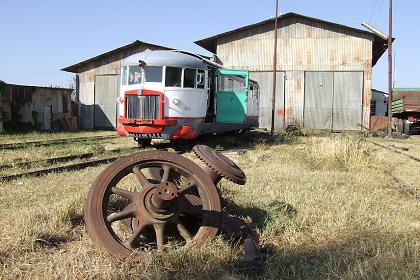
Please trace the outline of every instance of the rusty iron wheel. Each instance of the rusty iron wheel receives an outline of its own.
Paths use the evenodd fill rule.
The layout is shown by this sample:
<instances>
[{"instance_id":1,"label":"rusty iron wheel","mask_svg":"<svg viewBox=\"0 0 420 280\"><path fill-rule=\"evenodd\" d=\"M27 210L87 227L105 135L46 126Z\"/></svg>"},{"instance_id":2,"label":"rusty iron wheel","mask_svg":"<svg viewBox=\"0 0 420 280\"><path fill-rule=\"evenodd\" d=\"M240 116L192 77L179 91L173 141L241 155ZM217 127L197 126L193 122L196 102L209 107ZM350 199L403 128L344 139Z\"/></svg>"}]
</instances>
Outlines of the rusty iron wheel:
<instances>
[{"instance_id":1,"label":"rusty iron wheel","mask_svg":"<svg viewBox=\"0 0 420 280\"><path fill-rule=\"evenodd\" d=\"M144 251L151 248L161 251L166 247L164 243L180 242L187 245L200 246L206 241L214 238L221 225L221 210L220 199L215 186L211 179L200 167L190 160L176 154L163 151L147 151L131 155L117 161L109 166L97 177L88 194L85 211L85 220L88 232L92 240L98 245L114 255L121 256L142 255ZM160 182L146 175L149 168L163 169ZM176 173L178 176L169 176Z\"/></svg>"},{"instance_id":2,"label":"rusty iron wheel","mask_svg":"<svg viewBox=\"0 0 420 280\"><path fill-rule=\"evenodd\" d=\"M237 184L244 185L246 182L246 176L244 172L231 160L222 154L209 147L205 145L197 145L193 147L193 151L200 160L206 164L207 168L207 172L212 179L215 184L221 179L216 176L223 177L228 180Z\"/></svg>"}]
</instances>

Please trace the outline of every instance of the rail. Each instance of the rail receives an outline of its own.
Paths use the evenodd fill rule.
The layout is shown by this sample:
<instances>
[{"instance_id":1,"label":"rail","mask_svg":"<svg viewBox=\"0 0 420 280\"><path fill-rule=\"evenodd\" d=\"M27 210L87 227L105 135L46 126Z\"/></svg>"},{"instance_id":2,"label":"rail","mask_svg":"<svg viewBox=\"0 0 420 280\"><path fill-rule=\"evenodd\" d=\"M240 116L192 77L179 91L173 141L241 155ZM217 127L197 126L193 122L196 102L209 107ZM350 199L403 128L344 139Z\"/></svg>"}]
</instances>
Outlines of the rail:
<instances>
[{"instance_id":1,"label":"rail","mask_svg":"<svg viewBox=\"0 0 420 280\"><path fill-rule=\"evenodd\" d=\"M50 140L42 140L30 141L11 143L4 143L0 144L0 150L2 149L6 149L10 150L24 148L28 146L47 146L61 144L66 143L77 142L93 140L97 140L112 139L120 136L116 135L107 135L109 136L103 135L105 136L99 136L79 137L65 138L61 138Z\"/></svg>"}]
</instances>

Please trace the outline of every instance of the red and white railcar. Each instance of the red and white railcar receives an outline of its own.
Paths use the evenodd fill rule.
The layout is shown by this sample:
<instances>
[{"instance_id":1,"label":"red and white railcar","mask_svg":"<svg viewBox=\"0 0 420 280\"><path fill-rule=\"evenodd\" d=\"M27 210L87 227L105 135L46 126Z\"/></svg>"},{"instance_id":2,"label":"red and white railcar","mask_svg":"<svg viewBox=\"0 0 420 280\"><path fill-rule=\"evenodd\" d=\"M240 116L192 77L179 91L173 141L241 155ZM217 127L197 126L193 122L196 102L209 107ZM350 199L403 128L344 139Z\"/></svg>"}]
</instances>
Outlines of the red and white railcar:
<instances>
[{"instance_id":1,"label":"red and white railcar","mask_svg":"<svg viewBox=\"0 0 420 280\"><path fill-rule=\"evenodd\" d=\"M117 130L120 135L133 137L141 144L148 144L153 139L193 139L202 134L214 133L247 128L258 123L258 102L259 98L258 85L255 81L250 80L245 71L231 72L222 76L218 65L198 56L177 51L147 51L130 56L124 60L121 75L121 84L118 110L119 114ZM228 84L232 86L232 91L219 90L218 83L225 88ZM220 101L224 100L223 104L217 103L217 95ZM231 106L225 102L232 102ZM216 109L219 104L220 110ZM237 114L241 115L239 119Z\"/></svg>"}]
</instances>

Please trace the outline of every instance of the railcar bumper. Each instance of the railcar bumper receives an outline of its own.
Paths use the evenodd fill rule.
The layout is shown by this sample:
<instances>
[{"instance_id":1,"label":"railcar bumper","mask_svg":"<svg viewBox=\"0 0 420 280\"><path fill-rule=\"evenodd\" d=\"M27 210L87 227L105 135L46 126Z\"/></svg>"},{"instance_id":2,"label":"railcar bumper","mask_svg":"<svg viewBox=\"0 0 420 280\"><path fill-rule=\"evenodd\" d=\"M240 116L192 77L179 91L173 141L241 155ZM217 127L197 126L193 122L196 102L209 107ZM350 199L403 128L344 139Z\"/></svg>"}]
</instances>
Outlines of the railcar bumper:
<instances>
[{"instance_id":1,"label":"railcar bumper","mask_svg":"<svg viewBox=\"0 0 420 280\"><path fill-rule=\"evenodd\" d=\"M198 137L198 132L197 128L200 123L204 121L204 119L175 119L153 120L127 119L120 117L118 122L117 131L119 135L143 139L172 139L176 140L181 139L193 139Z\"/></svg>"}]
</instances>

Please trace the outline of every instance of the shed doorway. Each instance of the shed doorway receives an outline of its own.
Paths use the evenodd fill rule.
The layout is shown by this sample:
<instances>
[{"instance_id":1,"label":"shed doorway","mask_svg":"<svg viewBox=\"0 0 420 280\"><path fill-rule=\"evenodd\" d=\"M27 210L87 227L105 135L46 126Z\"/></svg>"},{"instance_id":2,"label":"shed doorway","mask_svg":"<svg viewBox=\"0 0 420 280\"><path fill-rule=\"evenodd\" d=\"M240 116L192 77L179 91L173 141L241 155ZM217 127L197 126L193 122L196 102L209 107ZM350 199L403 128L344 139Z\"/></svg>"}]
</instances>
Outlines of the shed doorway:
<instances>
[{"instance_id":1,"label":"shed doorway","mask_svg":"<svg viewBox=\"0 0 420 280\"><path fill-rule=\"evenodd\" d=\"M119 95L119 75L96 75L95 78L95 89L94 112L94 127L97 129L112 129L116 127L117 119L117 99Z\"/></svg>"},{"instance_id":2,"label":"shed doorway","mask_svg":"<svg viewBox=\"0 0 420 280\"><path fill-rule=\"evenodd\" d=\"M363 72L305 72L305 79L304 124L305 129L314 130L331 130L336 131L357 130L361 130L362 126L362 106L363 84Z\"/></svg>"}]
</instances>

